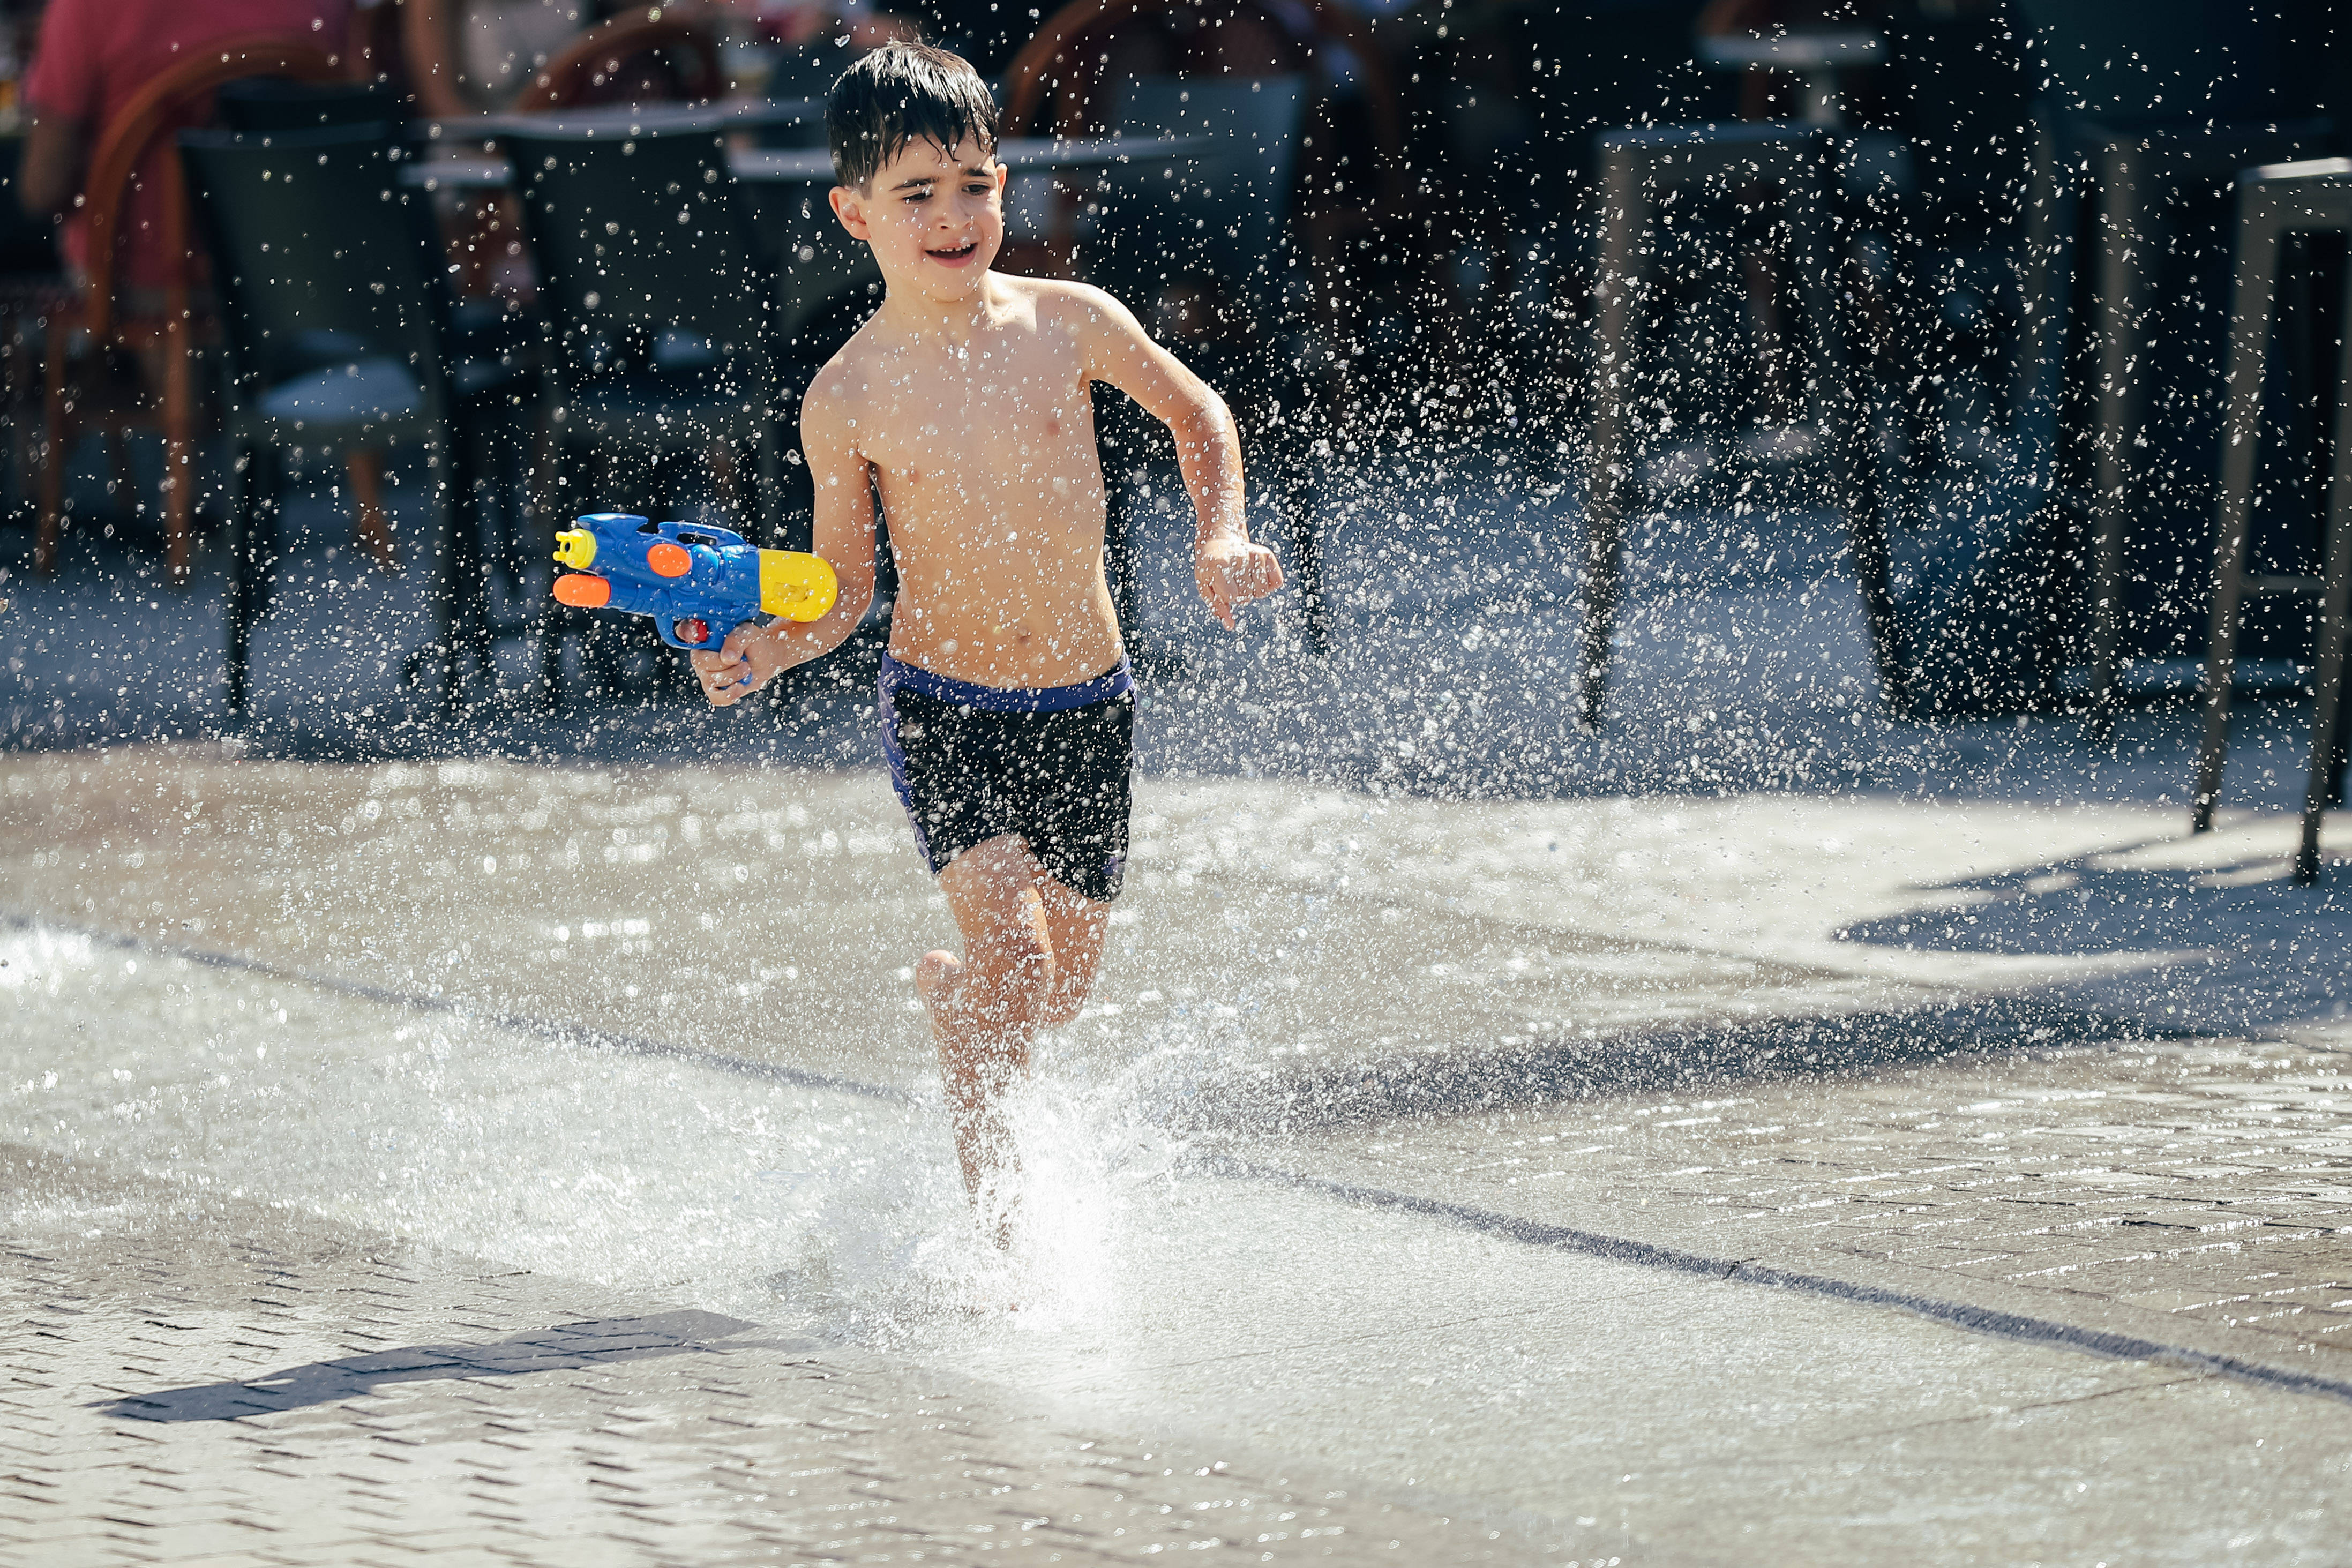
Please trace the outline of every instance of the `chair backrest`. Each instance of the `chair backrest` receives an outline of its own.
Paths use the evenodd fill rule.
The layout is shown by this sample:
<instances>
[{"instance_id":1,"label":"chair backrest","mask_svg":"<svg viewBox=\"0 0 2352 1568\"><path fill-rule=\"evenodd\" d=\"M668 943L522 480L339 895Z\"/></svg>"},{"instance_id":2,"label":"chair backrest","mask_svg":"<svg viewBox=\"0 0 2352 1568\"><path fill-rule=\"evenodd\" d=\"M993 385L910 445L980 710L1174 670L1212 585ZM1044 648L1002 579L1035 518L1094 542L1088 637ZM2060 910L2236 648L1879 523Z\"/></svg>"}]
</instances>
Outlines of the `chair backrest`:
<instances>
[{"instance_id":1,"label":"chair backrest","mask_svg":"<svg viewBox=\"0 0 2352 1568\"><path fill-rule=\"evenodd\" d=\"M1306 78L1297 76L1238 80L1149 76L1124 84L1115 113L1116 127L1124 136L1207 137L1207 145L1174 162L1118 165L1108 175L1096 235L1087 245L1090 268L1108 281L1152 287L1194 274L1208 276L1240 298L1277 298L1285 277L1282 240L1292 208L1298 141L1309 97Z\"/></svg>"},{"instance_id":2,"label":"chair backrest","mask_svg":"<svg viewBox=\"0 0 2352 1568\"><path fill-rule=\"evenodd\" d=\"M517 84L504 72L486 79L468 68L472 53L461 33L489 19L472 13L466 0L401 0L400 45L405 74L424 112L434 119L458 120L490 111L537 112L611 99L602 94L628 62L657 52L684 61L677 76L679 91L660 95L701 101L720 96L726 79L716 35L708 20L674 5L639 5L578 30L557 44L535 40L552 52ZM575 3L568 15L583 18L594 7ZM551 8L553 24L560 31L566 18Z\"/></svg>"},{"instance_id":3,"label":"chair backrest","mask_svg":"<svg viewBox=\"0 0 2352 1568\"><path fill-rule=\"evenodd\" d=\"M575 107L593 101L627 100L628 93L609 91L632 59L657 52L680 59L677 97L686 101L709 101L723 95L726 78L718 37L709 22L698 16L657 5L626 10L588 30L540 70L516 96L513 111L528 113Z\"/></svg>"},{"instance_id":4,"label":"chair backrest","mask_svg":"<svg viewBox=\"0 0 2352 1568\"><path fill-rule=\"evenodd\" d=\"M272 132L370 124L400 125L407 117L400 96L386 85L361 82L318 83L284 78L261 78L233 81L221 88L216 98L217 119L224 128L236 131Z\"/></svg>"},{"instance_id":5,"label":"chair backrest","mask_svg":"<svg viewBox=\"0 0 2352 1568\"><path fill-rule=\"evenodd\" d=\"M541 276L541 295L558 337L557 371L570 385L605 373L655 369L646 357L669 344L699 340L722 361L766 363L775 295L773 279L753 249L723 138L703 131L617 137L552 130L507 132L526 229Z\"/></svg>"},{"instance_id":6,"label":"chair backrest","mask_svg":"<svg viewBox=\"0 0 2352 1568\"><path fill-rule=\"evenodd\" d=\"M213 43L147 83L100 134L91 158L84 192L88 237L86 325L93 337L103 342L112 334L114 250L125 198L131 182L149 152L172 130L190 102L241 78L270 77L324 82L339 78L339 60L313 45L272 36L252 36ZM166 254L181 263L168 291L167 308L184 314L190 280L184 259L190 254L185 194L176 164L165 174L162 242Z\"/></svg>"},{"instance_id":7,"label":"chair backrest","mask_svg":"<svg viewBox=\"0 0 2352 1568\"><path fill-rule=\"evenodd\" d=\"M284 379L331 366L386 360L404 367L430 403L445 401L448 319L444 263L428 193L400 180L406 155L387 125L268 133L203 131L182 133L180 146L194 214L213 253L232 371L243 402Z\"/></svg>"},{"instance_id":8,"label":"chair backrest","mask_svg":"<svg viewBox=\"0 0 2352 1568\"><path fill-rule=\"evenodd\" d=\"M23 138L0 138L0 278L54 277L60 272L53 225L47 217L36 218L26 211L18 198L18 176Z\"/></svg>"}]
</instances>

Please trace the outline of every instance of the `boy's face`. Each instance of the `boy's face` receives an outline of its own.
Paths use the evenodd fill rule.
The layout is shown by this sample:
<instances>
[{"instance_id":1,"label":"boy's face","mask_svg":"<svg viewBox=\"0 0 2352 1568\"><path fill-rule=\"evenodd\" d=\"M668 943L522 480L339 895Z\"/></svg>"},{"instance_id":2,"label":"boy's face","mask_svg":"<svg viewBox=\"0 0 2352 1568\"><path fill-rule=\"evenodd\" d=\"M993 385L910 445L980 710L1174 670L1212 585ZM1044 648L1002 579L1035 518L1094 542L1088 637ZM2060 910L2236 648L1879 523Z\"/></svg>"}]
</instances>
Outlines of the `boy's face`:
<instances>
[{"instance_id":1,"label":"boy's face","mask_svg":"<svg viewBox=\"0 0 2352 1568\"><path fill-rule=\"evenodd\" d=\"M1003 240L1002 194L1007 172L974 137L950 150L929 141L914 140L876 174L868 188L836 186L831 191L831 202L845 228L869 244L890 291L916 293L944 304L974 298Z\"/></svg>"}]
</instances>

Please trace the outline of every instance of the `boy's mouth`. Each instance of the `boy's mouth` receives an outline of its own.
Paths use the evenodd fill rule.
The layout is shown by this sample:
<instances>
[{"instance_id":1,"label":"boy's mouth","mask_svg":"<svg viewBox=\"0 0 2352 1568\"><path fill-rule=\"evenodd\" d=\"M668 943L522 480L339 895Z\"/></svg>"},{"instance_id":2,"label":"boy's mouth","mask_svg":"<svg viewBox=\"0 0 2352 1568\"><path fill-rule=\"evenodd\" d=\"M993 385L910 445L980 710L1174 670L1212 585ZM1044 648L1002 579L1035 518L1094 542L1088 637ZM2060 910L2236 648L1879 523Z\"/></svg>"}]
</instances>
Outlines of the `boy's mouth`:
<instances>
[{"instance_id":1,"label":"boy's mouth","mask_svg":"<svg viewBox=\"0 0 2352 1568\"><path fill-rule=\"evenodd\" d=\"M927 249L926 254L932 259L947 266L959 267L972 257L977 248L976 241L967 241L958 247L937 249Z\"/></svg>"}]
</instances>

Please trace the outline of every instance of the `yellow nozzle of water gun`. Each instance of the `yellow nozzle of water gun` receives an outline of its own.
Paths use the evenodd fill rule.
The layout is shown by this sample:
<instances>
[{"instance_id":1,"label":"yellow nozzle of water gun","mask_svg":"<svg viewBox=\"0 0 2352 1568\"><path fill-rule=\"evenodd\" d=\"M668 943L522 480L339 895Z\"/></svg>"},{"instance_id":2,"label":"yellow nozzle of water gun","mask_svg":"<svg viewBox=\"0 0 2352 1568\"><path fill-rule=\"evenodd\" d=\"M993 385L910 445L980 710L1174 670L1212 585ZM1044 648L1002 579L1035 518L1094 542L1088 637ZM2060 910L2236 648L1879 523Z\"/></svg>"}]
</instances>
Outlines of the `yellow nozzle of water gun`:
<instances>
[{"instance_id":1,"label":"yellow nozzle of water gun","mask_svg":"<svg viewBox=\"0 0 2352 1568\"><path fill-rule=\"evenodd\" d=\"M812 554L762 549L760 552L760 591L761 611L800 622L814 622L828 613L837 600L837 578L830 563Z\"/></svg>"},{"instance_id":2,"label":"yellow nozzle of water gun","mask_svg":"<svg viewBox=\"0 0 2352 1568\"><path fill-rule=\"evenodd\" d=\"M593 565L596 555L596 542L593 534L587 529L574 528L560 531L555 537L554 559L560 563L579 570L585 570Z\"/></svg>"}]
</instances>

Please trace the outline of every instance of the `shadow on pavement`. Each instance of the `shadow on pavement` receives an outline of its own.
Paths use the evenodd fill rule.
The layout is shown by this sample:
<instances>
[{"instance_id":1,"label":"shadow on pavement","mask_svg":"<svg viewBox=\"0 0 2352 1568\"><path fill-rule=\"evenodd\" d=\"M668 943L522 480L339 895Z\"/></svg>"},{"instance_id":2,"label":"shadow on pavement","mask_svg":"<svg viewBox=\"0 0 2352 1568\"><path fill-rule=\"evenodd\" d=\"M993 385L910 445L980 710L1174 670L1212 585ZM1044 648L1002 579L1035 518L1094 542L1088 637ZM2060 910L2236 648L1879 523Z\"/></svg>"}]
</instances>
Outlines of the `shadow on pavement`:
<instances>
[{"instance_id":1,"label":"shadow on pavement","mask_svg":"<svg viewBox=\"0 0 2352 1568\"><path fill-rule=\"evenodd\" d=\"M1996 1054L2145 1040L2185 1031L2152 1030L2144 1023L2021 998L1996 997L1940 1006L1607 1032L1590 1038L1552 1037L1507 1048L1320 1070L1307 1069L1202 1091L1183 1107L1183 1123L1205 1131L1306 1133L1410 1118L1492 1113L1634 1092L1696 1090L1710 1085L1869 1072L1971 1054Z\"/></svg>"},{"instance_id":2,"label":"shadow on pavement","mask_svg":"<svg viewBox=\"0 0 2352 1568\"><path fill-rule=\"evenodd\" d=\"M1844 941L1909 950L2031 955L2189 951L2217 948L2244 950L2259 944L2334 942L2341 936L2336 922L2352 913L2352 889L2341 871L2315 887L2296 886L2290 878L2291 862L2286 856L2248 858L2220 866L2147 869L2113 866L2117 852L2109 851L2028 871L1967 879L1922 891L1959 895L1966 903L1855 923L1836 934Z\"/></svg>"},{"instance_id":3,"label":"shadow on pavement","mask_svg":"<svg viewBox=\"0 0 2352 1568\"><path fill-rule=\"evenodd\" d=\"M187 1386L95 1403L92 1407L117 1417L163 1422L237 1419L359 1397L381 1385L401 1382L511 1376L705 1351L713 1343L757 1326L740 1320L701 1311L683 1310L658 1314L566 1323L488 1343L417 1345L292 1367L245 1380Z\"/></svg>"}]
</instances>

